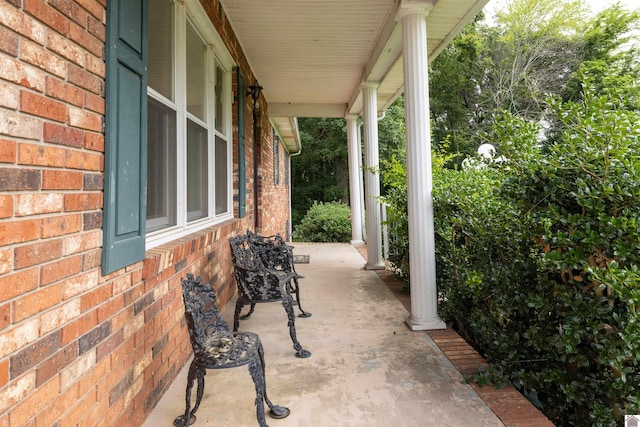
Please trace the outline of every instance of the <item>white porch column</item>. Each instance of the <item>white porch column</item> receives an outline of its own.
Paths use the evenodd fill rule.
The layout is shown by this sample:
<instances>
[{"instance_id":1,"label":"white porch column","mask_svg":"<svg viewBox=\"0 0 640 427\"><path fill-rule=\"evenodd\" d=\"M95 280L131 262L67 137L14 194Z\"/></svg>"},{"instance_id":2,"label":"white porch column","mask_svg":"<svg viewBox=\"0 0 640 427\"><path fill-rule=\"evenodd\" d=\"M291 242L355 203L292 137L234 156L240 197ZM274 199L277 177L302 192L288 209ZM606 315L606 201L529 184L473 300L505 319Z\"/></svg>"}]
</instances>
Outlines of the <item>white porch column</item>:
<instances>
[{"instance_id":1,"label":"white porch column","mask_svg":"<svg viewBox=\"0 0 640 427\"><path fill-rule=\"evenodd\" d=\"M361 173L359 156L360 151L359 147L360 143L358 136L358 129L357 116L353 115L346 116L347 129L348 151L349 179L350 189L351 224L352 232L351 244L364 244L362 236L361 207L361 190L360 186L361 178Z\"/></svg>"},{"instance_id":2,"label":"white porch column","mask_svg":"<svg viewBox=\"0 0 640 427\"><path fill-rule=\"evenodd\" d=\"M408 2L402 1L398 14L403 30L403 55L405 94L405 110L407 149L408 209L411 290L411 314L407 319L408 326L413 330L443 329L447 325L438 317L437 305L434 222L432 194L432 179L428 77L427 38L426 17L432 6L432 2L414 1Z\"/></svg>"},{"instance_id":3,"label":"white porch column","mask_svg":"<svg viewBox=\"0 0 640 427\"><path fill-rule=\"evenodd\" d=\"M378 169L379 165L378 140L377 115L377 83L365 83L362 85L363 93L364 144L365 158L365 199L367 246L367 262L364 268L373 270L386 268L382 259L381 240L381 218L379 198L380 194L380 186Z\"/></svg>"}]
</instances>

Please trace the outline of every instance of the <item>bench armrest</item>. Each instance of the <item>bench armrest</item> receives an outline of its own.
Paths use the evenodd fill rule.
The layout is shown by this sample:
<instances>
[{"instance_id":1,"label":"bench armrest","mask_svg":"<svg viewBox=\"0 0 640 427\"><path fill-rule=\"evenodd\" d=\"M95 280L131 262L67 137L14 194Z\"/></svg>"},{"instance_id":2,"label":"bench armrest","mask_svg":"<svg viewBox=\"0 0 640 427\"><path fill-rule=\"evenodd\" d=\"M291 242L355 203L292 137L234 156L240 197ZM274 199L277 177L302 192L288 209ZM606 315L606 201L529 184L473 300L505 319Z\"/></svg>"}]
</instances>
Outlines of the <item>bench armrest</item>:
<instances>
[{"instance_id":1,"label":"bench armrest","mask_svg":"<svg viewBox=\"0 0 640 427\"><path fill-rule=\"evenodd\" d=\"M234 265L234 271L239 293L245 298L254 301L264 301L279 300L283 298L285 293L290 294L291 290L290 281L298 275L294 272L289 272L273 269L249 269Z\"/></svg>"}]
</instances>

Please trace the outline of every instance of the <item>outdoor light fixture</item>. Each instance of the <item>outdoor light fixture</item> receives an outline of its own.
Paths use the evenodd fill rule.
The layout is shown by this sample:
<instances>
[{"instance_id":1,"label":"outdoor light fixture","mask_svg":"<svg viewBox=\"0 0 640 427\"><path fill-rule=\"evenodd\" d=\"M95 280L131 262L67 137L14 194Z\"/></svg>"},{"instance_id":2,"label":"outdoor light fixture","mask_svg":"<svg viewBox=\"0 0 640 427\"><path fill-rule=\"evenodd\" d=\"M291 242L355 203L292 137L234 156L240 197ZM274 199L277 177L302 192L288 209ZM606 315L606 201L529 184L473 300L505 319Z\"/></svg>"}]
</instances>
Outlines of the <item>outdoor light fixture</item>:
<instances>
[{"instance_id":1,"label":"outdoor light fixture","mask_svg":"<svg viewBox=\"0 0 640 427\"><path fill-rule=\"evenodd\" d=\"M263 87L257 84L257 83L252 85L251 85L247 91L246 95L249 96L249 94L252 98L254 106L254 110L256 106L261 92L263 88Z\"/></svg>"}]
</instances>

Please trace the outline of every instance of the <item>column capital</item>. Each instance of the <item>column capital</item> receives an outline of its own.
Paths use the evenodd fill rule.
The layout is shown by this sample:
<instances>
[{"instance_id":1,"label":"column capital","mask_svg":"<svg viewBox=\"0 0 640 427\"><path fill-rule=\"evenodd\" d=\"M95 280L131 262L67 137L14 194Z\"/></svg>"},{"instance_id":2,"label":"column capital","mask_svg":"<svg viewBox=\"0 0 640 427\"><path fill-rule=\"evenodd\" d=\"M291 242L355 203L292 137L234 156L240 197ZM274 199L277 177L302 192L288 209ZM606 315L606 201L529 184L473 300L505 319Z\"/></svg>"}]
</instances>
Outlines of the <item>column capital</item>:
<instances>
[{"instance_id":1,"label":"column capital","mask_svg":"<svg viewBox=\"0 0 640 427\"><path fill-rule=\"evenodd\" d=\"M360 115L354 114L347 114L346 116L345 114L345 119L348 120L357 120L359 116Z\"/></svg>"},{"instance_id":2,"label":"column capital","mask_svg":"<svg viewBox=\"0 0 640 427\"><path fill-rule=\"evenodd\" d=\"M435 3L435 0L401 0L396 11L396 20L400 21L400 20L406 16L414 14L421 14L427 17Z\"/></svg>"},{"instance_id":3,"label":"column capital","mask_svg":"<svg viewBox=\"0 0 640 427\"><path fill-rule=\"evenodd\" d=\"M365 81L360 83L360 88L372 88L376 89L380 86L380 82Z\"/></svg>"}]
</instances>

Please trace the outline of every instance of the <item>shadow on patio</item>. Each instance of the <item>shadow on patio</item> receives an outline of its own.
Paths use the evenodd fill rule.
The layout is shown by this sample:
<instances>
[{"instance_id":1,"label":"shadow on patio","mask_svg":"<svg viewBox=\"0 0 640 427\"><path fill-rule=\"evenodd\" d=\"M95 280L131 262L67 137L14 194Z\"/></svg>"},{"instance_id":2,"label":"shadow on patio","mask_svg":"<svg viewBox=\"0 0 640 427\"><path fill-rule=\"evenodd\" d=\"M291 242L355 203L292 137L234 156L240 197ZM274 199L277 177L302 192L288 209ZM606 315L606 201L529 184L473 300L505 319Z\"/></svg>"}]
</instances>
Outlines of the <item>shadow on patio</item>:
<instances>
[{"instance_id":1,"label":"shadow on patio","mask_svg":"<svg viewBox=\"0 0 640 427\"><path fill-rule=\"evenodd\" d=\"M291 408L291 415L283 420L266 419L271 427L308 426L457 426L500 426L504 425L478 395L472 386L463 383L461 375L426 332L410 331L403 321L409 313L375 272L363 269L363 258L354 246L347 244L296 244L295 255L309 255L310 263L296 265L297 271L307 277L301 280L302 307L313 314L310 318L296 318L296 328L301 345L313 353L309 359L296 359L288 333L286 315L280 303L258 305L251 319L240 322L240 330L254 331L260 335L265 349L267 369L266 374L268 393L273 402ZM246 368L208 371L203 402L197 413L196 426L210 425L236 427L257 425L254 406L254 388ZM143 426L148 427L170 426L175 417L184 412L184 393L187 369L183 369ZM224 318L232 324L234 299L224 309Z\"/></svg>"}]
</instances>

